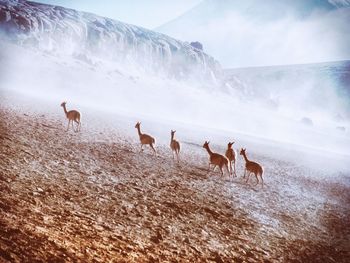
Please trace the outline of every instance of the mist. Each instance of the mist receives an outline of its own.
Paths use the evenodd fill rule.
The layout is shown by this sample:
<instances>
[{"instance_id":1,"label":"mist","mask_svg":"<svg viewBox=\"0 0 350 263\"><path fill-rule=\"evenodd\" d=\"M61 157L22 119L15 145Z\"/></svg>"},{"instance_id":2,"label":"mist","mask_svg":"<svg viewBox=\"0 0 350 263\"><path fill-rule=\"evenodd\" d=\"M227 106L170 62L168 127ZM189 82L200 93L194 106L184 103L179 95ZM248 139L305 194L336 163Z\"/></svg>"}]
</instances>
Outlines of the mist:
<instances>
[{"instance_id":1,"label":"mist","mask_svg":"<svg viewBox=\"0 0 350 263\"><path fill-rule=\"evenodd\" d=\"M24 96L36 98L57 106L57 111L61 111L59 106L62 101L67 101L69 107L96 109L114 114L128 116L135 121L146 119L163 123L173 123L173 126L201 127L197 137L205 140L205 130L216 130L226 134L228 138L244 135L264 141L272 141L346 155L350 146L349 131L349 93L344 91L339 79L331 74L324 74L321 67L311 67L293 68L277 67L273 70L257 69L252 68L241 71L222 70L218 62L209 55L192 47L188 44L154 32L96 16L59 8L53 9L49 6L40 6L50 11L52 16L61 17L61 12L67 12L65 19L60 18L49 23L38 23L30 30L25 28L26 23L19 21L1 36L0 57L1 62L0 77L0 89L2 93L8 91ZM283 24L271 23L266 39L278 32L287 31L292 35L310 38L307 26L303 35L298 25L295 30L285 30L284 25L288 25L291 18L285 18ZM259 26L248 24L235 33L242 36L250 31L252 36L260 30ZM276 43L277 47L283 42L292 45L294 41L289 42L285 40ZM335 65L325 65L331 72ZM38 17L39 21L45 21L46 17ZM239 46L235 46L235 52L239 53ZM340 69L349 70L347 64ZM260 45L264 46L265 42L259 40ZM286 52L292 48L284 46ZM324 49L315 45L314 49ZM269 56L265 51L262 56Z\"/></svg>"},{"instance_id":2,"label":"mist","mask_svg":"<svg viewBox=\"0 0 350 263\"><path fill-rule=\"evenodd\" d=\"M0 187L2 192L0 200L0 261L27 262L38 261L101 262L168 261L263 262L288 261L347 262L350 227L349 223L350 177L350 62L335 43L324 38L309 36L309 30L321 27L312 23L310 17L315 15L310 3L322 4L325 16L336 7L326 0L245 0L204 0L203 3L236 3L244 7L252 3L259 3L259 9L248 10L254 19L245 25L242 17L216 17L208 30L219 34L226 50L220 50L223 63L195 38L183 41L161 33L94 14L58 6L23 0L0 0ZM229 62L236 63L236 57L247 64L265 61L278 62L283 56L286 63L304 58L304 52L295 52L310 40L305 52L315 52L308 57L312 63L256 67L225 68ZM336 50L343 60L316 63L324 48L334 55ZM308 12L299 17L279 10L295 4ZM231 46L232 36L226 35L233 28L240 43ZM185 22L188 30L195 30L193 24ZM337 5L350 0L332 0ZM334 37L327 28L324 36ZM243 40L248 34L253 44ZM241 27L236 25L231 28L229 23L241 23ZM112 8L116 3L100 7Z\"/></svg>"},{"instance_id":3,"label":"mist","mask_svg":"<svg viewBox=\"0 0 350 263\"><path fill-rule=\"evenodd\" d=\"M121 115L129 116L135 120L142 119L191 127L202 127L200 134L204 133L205 129L212 129L224 131L232 138L239 134L243 134L258 138L306 146L347 155L350 144L348 131L342 132L336 130L336 123L331 119L326 119L319 107L313 108L309 99L297 101L302 97L302 93L307 94L312 88L313 83L306 83L311 87L304 86L299 89L285 89L284 92L266 88L254 99L240 95L246 91L245 86L250 84L242 79L241 84L234 89L226 90L220 86L190 79L176 79L149 73L149 71L135 70L96 57L91 60L99 62L93 65L68 54L64 55L59 55L18 46L13 44L2 42L1 47L1 63L6 66L1 69L1 90L15 92L22 95L40 99L57 105L57 111L61 111L59 104L64 100L68 101L68 105L100 110ZM276 94L279 98L279 104L274 106L265 99L264 93ZM313 126L306 125L300 121L302 116L312 118ZM332 107L325 107L324 112L328 111ZM334 102L333 107L341 107ZM311 112L319 115L317 119ZM325 94L328 99L332 97Z\"/></svg>"},{"instance_id":4,"label":"mist","mask_svg":"<svg viewBox=\"0 0 350 263\"><path fill-rule=\"evenodd\" d=\"M233 0L228 1L204 1L194 9L174 20L156 29L173 37L186 41L198 41L204 44L204 50L218 59L224 67L229 68L310 63L350 59L350 31L349 27L350 21L349 8L343 6L337 1L338 9L324 1L326 8L320 4L310 7L303 1L280 2L272 0L274 8L269 8L270 4L251 1L243 4Z\"/></svg>"}]
</instances>

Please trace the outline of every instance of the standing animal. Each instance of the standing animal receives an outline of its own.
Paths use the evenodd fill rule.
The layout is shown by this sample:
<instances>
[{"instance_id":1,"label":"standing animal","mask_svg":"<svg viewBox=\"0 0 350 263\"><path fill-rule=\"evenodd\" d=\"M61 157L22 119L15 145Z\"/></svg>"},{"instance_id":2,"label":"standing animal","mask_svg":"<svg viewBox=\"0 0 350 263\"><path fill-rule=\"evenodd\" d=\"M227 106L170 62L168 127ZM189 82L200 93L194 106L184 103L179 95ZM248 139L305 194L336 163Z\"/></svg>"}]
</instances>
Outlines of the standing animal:
<instances>
[{"instance_id":1,"label":"standing animal","mask_svg":"<svg viewBox=\"0 0 350 263\"><path fill-rule=\"evenodd\" d=\"M229 161L231 173L233 172L234 176L238 176L236 174L236 152L232 147L232 145L236 142L229 142L228 145L228 147L226 151L225 155ZM232 161L233 163L234 169L232 169Z\"/></svg>"},{"instance_id":2,"label":"standing animal","mask_svg":"<svg viewBox=\"0 0 350 263\"><path fill-rule=\"evenodd\" d=\"M180 149L180 145L178 141L174 139L174 137L176 130L175 131L171 130L171 136L170 147L172 151L173 157L174 160L174 152L175 152L177 159L178 163L179 161L179 155Z\"/></svg>"},{"instance_id":3,"label":"standing animal","mask_svg":"<svg viewBox=\"0 0 350 263\"><path fill-rule=\"evenodd\" d=\"M67 130L68 132L70 123L72 123L72 127L75 132L76 132L80 131L81 127L81 115L79 111L75 110L73 110L67 111L66 106L66 102L62 102L61 105L63 108L64 112L66 116L69 121L68 122ZM77 123L77 128L75 131L74 128L73 122Z\"/></svg>"},{"instance_id":4,"label":"standing animal","mask_svg":"<svg viewBox=\"0 0 350 263\"><path fill-rule=\"evenodd\" d=\"M141 131L140 127L141 123L139 122L137 122L135 126L135 127L138 131L139 138L141 143L141 151L143 151L143 145L149 145L152 149L154 151L155 155L157 154L155 149L153 145L154 143L155 145L155 140L152 136L145 134L141 133Z\"/></svg>"},{"instance_id":5,"label":"standing animal","mask_svg":"<svg viewBox=\"0 0 350 263\"><path fill-rule=\"evenodd\" d=\"M240 156L241 154L245 160L245 165L244 178L248 170L247 180L246 178L246 183L248 182L250 174L253 173L255 176L257 181L256 186L259 182L258 176L260 176L262 184L262 186L264 185L263 178L262 176L264 171L262 166L259 164L255 162L249 160L246 155L246 149L241 148L240 152Z\"/></svg>"},{"instance_id":6,"label":"standing animal","mask_svg":"<svg viewBox=\"0 0 350 263\"><path fill-rule=\"evenodd\" d=\"M215 165L213 169L215 170L216 166L219 166L221 173L222 177L223 175L223 167L225 166L230 177L231 172L230 172L228 164L228 159L224 156L217 153L213 153L210 149L209 146L209 142L205 141L204 145L203 146L207 151L209 155L209 171L211 165Z\"/></svg>"}]
</instances>

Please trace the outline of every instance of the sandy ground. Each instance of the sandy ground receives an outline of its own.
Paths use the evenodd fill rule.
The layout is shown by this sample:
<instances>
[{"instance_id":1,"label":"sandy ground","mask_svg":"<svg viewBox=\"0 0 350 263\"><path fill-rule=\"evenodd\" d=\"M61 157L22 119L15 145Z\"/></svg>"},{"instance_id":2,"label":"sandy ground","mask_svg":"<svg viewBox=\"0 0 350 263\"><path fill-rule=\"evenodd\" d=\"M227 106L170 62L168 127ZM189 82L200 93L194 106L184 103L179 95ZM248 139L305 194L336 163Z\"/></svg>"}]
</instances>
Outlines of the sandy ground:
<instances>
[{"instance_id":1,"label":"sandy ground","mask_svg":"<svg viewBox=\"0 0 350 263\"><path fill-rule=\"evenodd\" d=\"M350 183L349 174L339 172L318 178L319 171L284 160L252 152L247 155L265 166L265 187L255 186L253 177L248 185L242 179L243 161L239 158L236 178L221 177L218 172L207 172L208 157L204 149L197 143L183 143L182 161L179 165L173 161L167 143L157 143L158 157L154 157L149 149L140 154L136 130L129 134L115 128L98 125L83 126L81 133L65 132L66 122L60 108L57 115L21 110L3 105L0 109L0 261L7 262L350 262Z\"/></svg>"}]
</instances>

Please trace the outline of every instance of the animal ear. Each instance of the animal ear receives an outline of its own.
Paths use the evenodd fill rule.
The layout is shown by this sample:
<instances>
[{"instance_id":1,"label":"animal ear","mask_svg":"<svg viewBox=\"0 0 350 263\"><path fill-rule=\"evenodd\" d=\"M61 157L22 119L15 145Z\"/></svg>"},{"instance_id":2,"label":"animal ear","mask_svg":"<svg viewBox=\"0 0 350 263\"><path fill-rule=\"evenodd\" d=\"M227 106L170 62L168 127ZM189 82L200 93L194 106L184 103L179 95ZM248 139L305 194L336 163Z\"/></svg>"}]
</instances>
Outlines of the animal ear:
<instances>
[{"instance_id":1,"label":"animal ear","mask_svg":"<svg viewBox=\"0 0 350 263\"><path fill-rule=\"evenodd\" d=\"M234 144L236 142L234 141L230 144Z\"/></svg>"}]
</instances>

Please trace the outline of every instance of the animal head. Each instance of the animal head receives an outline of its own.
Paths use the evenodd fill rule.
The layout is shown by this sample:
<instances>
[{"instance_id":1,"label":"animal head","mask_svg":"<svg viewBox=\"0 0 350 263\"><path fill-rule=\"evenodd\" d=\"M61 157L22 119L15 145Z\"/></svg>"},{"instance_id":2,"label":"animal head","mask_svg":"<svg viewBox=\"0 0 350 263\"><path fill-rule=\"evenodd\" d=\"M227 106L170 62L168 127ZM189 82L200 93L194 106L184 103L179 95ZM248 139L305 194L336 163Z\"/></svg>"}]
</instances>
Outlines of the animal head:
<instances>
[{"instance_id":1,"label":"animal head","mask_svg":"<svg viewBox=\"0 0 350 263\"><path fill-rule=\"evenodd\" d=\"M64 107L66 104L66 102L62 102L61 105L61 107Z\"/></svg>"},{"instance_id":2,"label":"animal head","mask_svg":"<svg viewBox=\"0 0 350 263\"><path fill-rule=\"evenodd\" d=\"M203 148L208 148L209 146L210 141L205 141L204 145L203 143Z\"/></svg>"},{"instance_id":3,"label":"animal head","mask_svg":"<svg viewBox=\"0 0 350 263\"><path fill-rule=\"evenodd\" d=\"M135 128L139 128L141 123L139 122L137 122L135 126Z\"/></svg>"},{"instance_id":4,"label":"animal head","mask_svg":"<svg viewBox=\"0 0 350 263\"><path fill-rule=\"evenodd\" d=\"M171 135L174 135L176 132L176 130L171 130Z\"/></svg>"},{"instance_id":5,"label":"animal head","mask_svg":"<svg viewBox=\"0 0 350 263\"><path fill-rule=\"evenodd\" d=\"M231 148L232 146L235 142L233 141L234 142L229 142L228 144L228 148Z\"/></svg>"},{"instance_id":6,"label":"animal head","mask_svg":"<svg viewBox=\"0 0 350 263\"><path fill-rule=\"evenodd\" d=\"M241 148L240 153L240 155L245 155L245 153L246 149L244 148L245 149Z\"/></svg>"}]
</instances>

